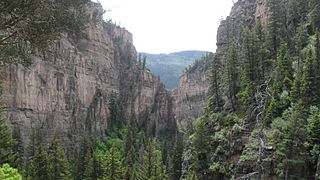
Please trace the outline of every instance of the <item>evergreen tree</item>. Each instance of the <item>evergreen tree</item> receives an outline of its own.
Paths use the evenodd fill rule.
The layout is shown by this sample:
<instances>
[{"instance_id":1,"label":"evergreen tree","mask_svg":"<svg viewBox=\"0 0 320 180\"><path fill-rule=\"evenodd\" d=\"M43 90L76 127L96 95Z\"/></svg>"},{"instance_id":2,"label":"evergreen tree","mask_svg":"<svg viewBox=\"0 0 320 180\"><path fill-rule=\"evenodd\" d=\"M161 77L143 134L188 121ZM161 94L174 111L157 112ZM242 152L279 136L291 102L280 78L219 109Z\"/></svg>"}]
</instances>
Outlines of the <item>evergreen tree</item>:
<instances>
[{"instance_id":1,"label":"evergreen tree","mask_svg":"<svg viewBox=\"0 0 320 180\"><path fill-rule=\"evenodd\" d=\"M258 76L259 68L259 61L257 61L257 52L256 39L255 34L251 32L249 28L245 28L243 32L243 37L244 35L242 47L243 45L243 50L244 66L241 74L240 83L240 91L237 96L240 98L240 101L243 107L243 108L247 109L247 106L249 106L249 104L253 103L254 99L254 87L256 84L258 78L259 80L259 74Z\"/></svg>"},{"instance_id":2,"label":"evergreen tree","mask_svg":"<svg viewBox=\"0 0 320 180\"><path fill-rule=\"evenodd\" d=\"M182 169L183 155L184 147L183 143L183 139L182 135L178 135L176 140L175 145L173 149L172 158L172 174L171 172L172 179L176 180L180 179L180 178L182 174Z\"/></svg>"},{"instance_id":3,"label":"evergreen tree","mask_svg":"<svg viewBox=\"0 0 320 180\"><path fill-rule=\"evenodd\" d=\"M84 175L84 180L100 180L105 177L107 173L106 170L106 153L97 149L92 153L92 155L90 159L86 168L86 171Z\"/></svg>"},{"instance_id":4,"label":"evergreen tree","mask_svg":"<svg viewBox=\"0 0 320 180\"><path fill-rule=\"evenodd\" d=\"M136 161L132 168L130 172L130 178L127 180L150 180L147 177L147 175L145 173L144 165L143 167L142 164L137 161Z\"/></svg>"},{"instance_id":5,"label":"evergreen tree","mask_svg":"<svg viewBox=\"0 0 320 180\"><path fill-rule=\"evenodd\" d=\"M124 152L125 156L124 159L125 175L125 179L127 180L131 179L131 176L134 170L134 166L138 158L137 155L137 141L138 135L137 130L135 117L133 116L131 117L133 117L128 124L126 134L124 140Z\"/></svg>"},{"instance_id":6,"label":"evergreen tree","mask_svg":"<svg viewBox=\"0 0 320 180\"><path fill-rule=\"evenodd\" d=\"M316 32L320 30L320 3L317 1L315 1L313 2L311 7L313 7L309 15L310 20L313 30L313 32Z\"/></svg>"},{"instance_id":7,"label":"evergreen tree","mask_svg":"<svg viewBox=\"0 0 320 180\"><path fill-rule=\"evenodd\" d=\"M294 177L301 178L306 175L296 173L295 169L299 167L301 168L308 162L309 156L308 147L305 146L308 136L306 128L307 124L306 118L306 114L301 106L295 105L284 112L282 118L277 119L273 122L272 127L277 132L276 139L276 158L278 161L276 170L279 175L283 177L287 180Z\"/></svg>"},{"instance_id":8,"label":"evergreen tree","mask_svg":"<svg viewBox=\"0 0 320 180\"><path fill-rule=\"evenodd\" d=\"M11 165L8 164L4 164L0 166L0 179L3 180L22 180L22 176L19 174L17 170L9 166Z\"/></svg>"},{"instance_id":9,"label":"evergreen tree","mask_svg":"<svg viewBox=\"0 0 320 180\"><path fill-rule=\"evenodd\" d=\"M123 170L122 166L120 153L119 153L114 144L113 144L110 150L109 150L106 162L106 167L105 169L106 175L104 178L104 179L109 180L118 180L123 178Z\"/></svg>"},{"instance_id":10,"label":"evergreen tree","mask_svg":"<svg viewBox=\"0 0 320 180\"><path fill-rule=\"evenodd\" d=\"M83 35L82 31L85 27L86 17L83 5L89 1L87 0L46 1L28 0L29 1L13 0L2 0L0 4L0 28L1 26L0 33L0 66L15 63L19 63L25 65L30 65L31 61L30 55L34 52L34 47L42 50L46 49L51 44L60 37L61 33L68 33L76 37L82 37Z\"/></svg>"},{"instance_id":11,"label":"evergreen tree","mask_svg":"<svg viewBox=\"0 0 320 180\"><path fill-rule=\"evenodd\" d=\"M143 168L147 177L147 179L158 180L165 180L167 179L166 175L165 168L162 161L161 152L155 149L155 145L154 144L150 139L145 149L144 156L143 160L144 158Z\"/></svg>"},{"instance_id":12,"label":"evergreen tree","mask_svg":"<svg viewBox=\"0 0 320 180\"><path fill-rule=\"evenodd\" d=\"M210 149L210 140L209 138L210 136L208 132L210 131L208 127L208 121L207 117L203 116L199 118L198 118L195 123L195 132L192 136L192 162L191 167L197 174L199 179L203 180L208 179L209 174L210 162L210 155L209 157Z\"/></svg>"},{"instance_id":13,"label":"evergreen tree","mask_svg":"<svg viewBox=\"0 0 320 180\"><path fill-rule=\"evenodd\" d=\"M85 173L91 171L86 169L89 168L93 168L89 166L88 167L90 159L92 158L92 154L93 150L92 149L92 145L89 140L89 138L85 136L83 139L83 141L81 144L80 149L78 153L75 153L76 156L75 159L74 169L73 171L74 175L73 175L76 180L80 180L84 179L87 174Z\"/></svg>"},{"instance_id":14,"label":"evergreen tree","mask_svg":"<svg viewBox=\"0 0 320 180\"><path fill-rule=\"evenodd\" d=\"M71 175L70 166L63 149L60 147L60 143L58 139L55 137L52 142L51 146L50 146L48 155L49 165L49 173L47 179L52 180L58 180L56 179L63 180L69 180L71 179Z\"/></svg>"},{"instance_id":15,"label":"evergreen tree","mask_svg":"<svg viewBox=\"0 0 320 180\"><path fill-rule=\"evenodd\" d=\"M198 180L196 173L193 171L191 171L193 172L189 175L187 180Z\"/></svg>"},{"instance_id":16,"label":"evergreen tree","mask_svg":"<svg viewBox=\"0 0 320 180\"><path fill-rule=\"evenodd\" d=\"M274 118L279 117L282 115L283 111L287 109L290 105L289 94L291 91L292 86L293 82L293 75L292 60L287 49L286 45L282 44L280 50L279 55L277 59L277 63L275 75L272 90L272 96L271 101L268 107L266 115L266 122L269 123Z\"/></svg>"},{"instance_id":17,"label":"evergreen tree","mask_svg":"<svg viewBox=\"0 0 320 180\"><path fill-rule=\"evenodd\" d=\"M138 66L141 67L142 65L142 55L143 54L139 53L138 58Z\"/></svg>"},{"instance_id":18,"label":"evergreen tree","mask_svg":"<svg viewBox=\"0 0 320 180\"><path fill-rule=\"evenodd\" d=\"M235 43L232 43L228 51L227 58L227 70L228 84L228 88L229 94L228 92L229 99L231 103L232 109L234 111L236 110L237 102L237 96L236 98L237 90L238 72L237 68L238 64L238 54L236 48L237 48Z\"/></svg>"},{"instance_id":19,"label":"evergreen tree","mask_svg":"<svg viewBox=\"0 0 320 180\"><path fill-rule=\"evenodd\" d=\"M269 36L269 43L273 57L276 58L278 53L278 49L280 45L281 40L283 40L287 43L289 38L286 36L288 36L286 24L286 18L287 20L286 14L284 2L281 0L269 0L268 2L268 6L270 10L270 17L268 26Z\"/></svg>"},{"instance_id":20,"label":"evergreen tree","mask_svg":"<svg viewBox=\"0 0 320 180\"><path fill-rule=\"evenodd\" d=\"M146 64L147 56L145 55L143 56L142 69L145 70L146 66Z\"/></svg>"},{"instance_id":21,"label":"evergreen tree","mask_svg":"<svg viewBox=\"0 0 320 180\"><path fill-rule=\"evenodd\" d=\"M307 57L304 63L303 72L301 83L301 102L304 107L308 109L310 106L319 104L319 102L318 101L320 97L317 97L318 88L317 85L316 78L316 74L315 70L319 70L314 68L317 66L316 65L315 62L315 58L312 54L312 52L313 51L309 50L307 56Z\"/></svg>"},{"instance_id":22,"label":"evergreen tree","mask_svg":"<svg viewBox=\"0 0 320 180\"><path fill-rule=\"evenodd\" d=\"M29 179L32 180L40 180L47 179L49 174L50 174L50 168L48 154L42 144L38 144L40 145L37 145L35 153L33 157L32 156L32 161L31 165L29 169Z\"/></svg>"},{"instance_id":23,"label":"evergreen tree","mask_svg":"<svg viewBox=\"0 0 320 180\"><path fill-rule=\"evenodd\" d=\"M0 164L8 163L13 164L16 158L14 153L13 152L13 148L16 143L14 139L12 137L12 132L8 125L7 124L7 118L5 114L4 109L3 107L0 107Z\"/></svg>"},{"instance_id":24,"label":"evergreen tree","mask_svg":"<svg viewBox=\"0 0 320 180\"><path fill-rule=\"evenodd\" d=\"M217 112L221 110L223 105L222 95L221 90L221 76L220 72L221 66L220 56L217 54L215 54L212 61L210 72L211 74L209 78L210 82L209 84L210 86L208 91L209 93L208 110L211 112Z\"/></svg>"}]
</instances>

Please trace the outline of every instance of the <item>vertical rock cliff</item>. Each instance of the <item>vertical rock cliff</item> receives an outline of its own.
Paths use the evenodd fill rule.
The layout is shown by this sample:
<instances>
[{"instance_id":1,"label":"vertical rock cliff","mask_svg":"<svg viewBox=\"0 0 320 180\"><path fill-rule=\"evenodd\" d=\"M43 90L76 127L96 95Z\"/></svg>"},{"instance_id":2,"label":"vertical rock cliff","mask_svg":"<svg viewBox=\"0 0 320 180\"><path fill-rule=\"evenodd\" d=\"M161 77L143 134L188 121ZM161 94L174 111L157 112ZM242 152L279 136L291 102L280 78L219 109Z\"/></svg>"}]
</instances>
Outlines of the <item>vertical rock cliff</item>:
<instances>
[{"instance_id":1,"label":"vertical rock cliff","mask_svg":"<svg viewBox=\"0 0 320 180\"><path fill-rule=\"evenodd\" d=\"M210 62L204 62L206 63L195 67L193 71L187 72L181 76L178 86L172 92L173 96L175 99L175 115L178 127L182 131L187 129L191 125L193 121L199 117L205 112L204 108L207 104L207 98L209 85L208 81L209 71L207 68Z\"/></svg>"},{"instance_id":2,"label":"vertical rock cliff","mask_svg":"<svg viewBox=\"0 0 320 180\"><path fill-rule=\"evenodd\" d=\"M167 136L171 139L176 133L176 124L172 109L174 104L170 93L165 90L158 78L149 72L141 69L136 65L136 51L132 41L132 36L128 31L113 24L95 20L101 16L103 11L100 4L90 3L88 10L91 20L86 31L87 39L75 40L65 35L46 52L42 53L38 52L33 58L33 64L27 68L17 64L3 69L3 104L8 112L9 122L20 137L24 147L28 146L35 132L41 132L44 141L49 141L56 132L60 133L64 145L70 153L76 148L84 135L92 135L102 140L105 136L105 131L110 123L110 103L114 98L123 107L127 121L134 115L140 125L145 127L149 133L155 136Z\"/></svg>"}]
</instances>

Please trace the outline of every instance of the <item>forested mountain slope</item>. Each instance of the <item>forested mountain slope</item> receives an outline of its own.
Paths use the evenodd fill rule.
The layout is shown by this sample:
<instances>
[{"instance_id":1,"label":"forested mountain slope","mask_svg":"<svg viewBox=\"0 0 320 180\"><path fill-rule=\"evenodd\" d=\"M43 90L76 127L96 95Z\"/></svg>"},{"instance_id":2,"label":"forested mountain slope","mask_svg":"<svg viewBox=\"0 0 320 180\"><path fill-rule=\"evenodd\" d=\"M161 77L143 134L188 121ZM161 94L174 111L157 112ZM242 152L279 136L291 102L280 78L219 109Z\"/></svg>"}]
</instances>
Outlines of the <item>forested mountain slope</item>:
<instances>
[{"instance_id":1,"label":"forested mountain slope","mask_svg":"<svg viewBox=\"0 0 320 180\"><path fill-rule=\"evenodd\" d=\"M165 85L167 89L171 89L175 88L178 84L179 79L182 74L183 74L184 70L192 64L193 64L195 60L200 58L209 52L201 51L181 51L183 52L178 52L167 54L157 54L139 53L146 56L146 67L150 69L151 72L160 77L161 83L162 81Z\"/></svg>"},{"instance_id":2,"label":"forested mountain slope","mask_svg":"<svg viewBox=\"0 0 320 180\"><path fill-rule=\"evenodd\" d=\"M184 161L184 177L196 177L202 180L219 179L319 179L319 160L320 120L319 116L320 94L319 90L320 80L320 43L319 39L320 17L320 1L312 0L305 1L297 0L239 0L232 9L230 16L223 20L218 30L217 44L218 48L210 63L209 100L205 114L195 121L188 135Z\"/></svg>"}]
</instances>

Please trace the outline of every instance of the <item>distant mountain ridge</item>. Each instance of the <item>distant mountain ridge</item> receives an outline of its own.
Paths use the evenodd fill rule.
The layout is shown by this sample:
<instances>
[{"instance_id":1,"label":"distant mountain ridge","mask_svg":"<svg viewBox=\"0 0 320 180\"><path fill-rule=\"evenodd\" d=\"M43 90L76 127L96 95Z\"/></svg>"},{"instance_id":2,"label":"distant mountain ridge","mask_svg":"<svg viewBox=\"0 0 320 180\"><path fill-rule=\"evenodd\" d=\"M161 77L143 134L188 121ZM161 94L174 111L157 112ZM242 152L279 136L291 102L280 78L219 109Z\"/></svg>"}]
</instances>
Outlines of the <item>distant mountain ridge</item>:
<instances>
[{"instance_id":1,"label":"distant mountain ridge","mask_svg":"<svg viewBox=\"0 0 320 180\"><path fill-rule=\"evenodd\" d=\"M167 89L172 89L177 86L179 81L179 77L183 74L183 72L188 66L194 64L195 60L201 58L201 57L209 52L205 51L189 50L191 51L186 51L176 52L168 54L152 54L140 52L140 54L146 55L147 59L146 64L148 68L149 68L151 72L159 76L161 80L165 85Z\"/></svg>"}]
</instances>

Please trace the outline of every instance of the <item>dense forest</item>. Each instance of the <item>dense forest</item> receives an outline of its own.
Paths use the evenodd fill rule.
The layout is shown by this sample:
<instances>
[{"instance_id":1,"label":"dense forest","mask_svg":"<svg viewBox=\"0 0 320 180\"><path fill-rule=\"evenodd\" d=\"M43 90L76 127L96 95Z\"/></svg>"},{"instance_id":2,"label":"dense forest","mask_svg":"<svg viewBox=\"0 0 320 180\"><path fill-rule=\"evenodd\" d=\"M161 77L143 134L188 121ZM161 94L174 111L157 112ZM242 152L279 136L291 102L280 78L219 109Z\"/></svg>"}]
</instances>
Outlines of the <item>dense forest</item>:
<instances>
[{"instance_id":1,"label":"dense forest","mask_svg":"<svg viewBox=\"0 0 320 180\"><path fill-rule=\"evenodd\" d=\"M228 42L224 44L226 48L204 56L185 71L191 74L196 68L201 68L205 71L210 71L208 104L205 108L205 113L191 124L185 132L161 132L162 136L156 136L154 130L139 122L138 118L149 119L148 110L144 115L127 117L122 103L117 95L110 96L108 109L110 113L104 141L89 134L83 134L81 141L81 148L75 149L72 154L66 151L58 129L49 141L41 130L34 129L27 148L22 147L19 132L9 126L5 108L0 108L0 179L9 180L29 179L34 180L67 180L71 179L80 180L165 180L170 179L174 180L259 179L320 179L320 0L267 0L269 14L266 23L259 19L245 21L238 30L240 35L235 36L232 19L225 19L225 30ZM75 41L86 36L82 33L88 20L85 13L87 0L42 1L36 0L23 1L17 0L1 0L0 5L0 61L2 68L18 64L28 67L32 62L32 55L47 51L51 44L66 34ZM141 71L146 71L146 57L139 56L137 65ZM252 3L247 0L240 0L235 6L245 2ZM169 134L175 138L168 138Z\"/></svg>"}]
</instances>

